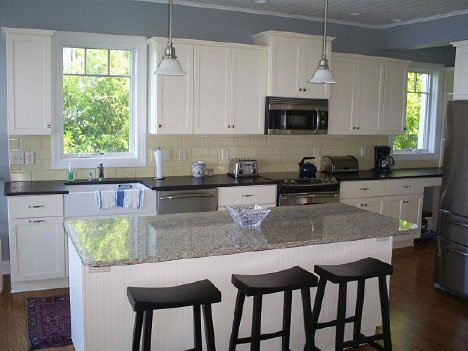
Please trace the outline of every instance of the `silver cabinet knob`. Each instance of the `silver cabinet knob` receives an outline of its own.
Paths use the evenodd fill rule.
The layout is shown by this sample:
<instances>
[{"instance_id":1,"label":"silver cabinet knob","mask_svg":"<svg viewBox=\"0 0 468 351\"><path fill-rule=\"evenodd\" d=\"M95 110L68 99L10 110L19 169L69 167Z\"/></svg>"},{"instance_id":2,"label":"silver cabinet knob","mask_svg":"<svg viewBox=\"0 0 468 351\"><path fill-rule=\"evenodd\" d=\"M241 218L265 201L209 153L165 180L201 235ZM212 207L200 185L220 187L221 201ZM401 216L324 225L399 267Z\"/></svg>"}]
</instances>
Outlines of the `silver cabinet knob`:
<instances>
[{"instance_id":1,"label":"silver cabinet knob","mask_svg":"<svg viewBox=\"0 0 468 351\"><path fill-rule=\"evenodd\" d=\"M46 128L51 128L51 126L52 125L48 124L47 123Z\"/></svg>"},{"instance_id":2,"label":"silver cabinet knob","mask_svg":"<svg viewBox=\"0 0 468 351\"><path fill-rule=\"evenodd\" d=\"M301 88L299 88L299 91L303 91L303 89Z\"/></svg>"},{"instance_id":3,"label":"silver cabinet knob","mask_svg":"<svg viewBox=\"0 0 468 351\"><path fill-rule=\"evenodd\" d=\"M303 88L303 90L305 93L307 89L305 88Z\"/></svg>"},{"instance_id":4,"label":"silver cabinet knob","mask_svg":"<svg viewBox=\"0 0 468 351\"><path fill-rule=\"evenodd\" d=\"M159 124L158 127L161 128L162 126L162 124Z\"/></svg>"},{"instance_id":5,"label":"silver cabinet knob","mask_svg":"<svg viewBox=\"0 0 468 351\"><path fill-rule=\"evenodd\" d=\"M235 128L235 125L232 125L232 128Z\"/></svg>"},{"instance_id":6,"label":"silver cabinet knob","mask_svg":"<svg viewBox=\"0 0 468 351\"><path fill-rule=\"evenodd\" d=\"M231 128L231 126L229 125L226 127Z\"/></svg>"}]
</instances>

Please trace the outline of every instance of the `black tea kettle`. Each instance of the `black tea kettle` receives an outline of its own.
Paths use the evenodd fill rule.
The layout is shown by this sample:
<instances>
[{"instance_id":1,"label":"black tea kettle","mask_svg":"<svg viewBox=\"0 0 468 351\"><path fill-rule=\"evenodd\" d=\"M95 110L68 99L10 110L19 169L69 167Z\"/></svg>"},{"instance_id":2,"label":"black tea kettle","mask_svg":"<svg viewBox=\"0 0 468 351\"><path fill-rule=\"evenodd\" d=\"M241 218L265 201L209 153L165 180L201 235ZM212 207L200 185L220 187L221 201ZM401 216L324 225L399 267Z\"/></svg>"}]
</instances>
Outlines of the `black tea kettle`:
<instances>
[{"instance_id":1,"label":"black tea kettle","mask_svg":"<svg viewBox=\"0 0 468 351\"><path fill-rule=\"evenodd\" d=\"M298 162L299 168L300 178L314 178L316 175L317 169L315 165L309 162L306 162L306 160L312 160L316 158L314 157L304 157L300 162L299 164Z\"/></svg>"}]
</instances>

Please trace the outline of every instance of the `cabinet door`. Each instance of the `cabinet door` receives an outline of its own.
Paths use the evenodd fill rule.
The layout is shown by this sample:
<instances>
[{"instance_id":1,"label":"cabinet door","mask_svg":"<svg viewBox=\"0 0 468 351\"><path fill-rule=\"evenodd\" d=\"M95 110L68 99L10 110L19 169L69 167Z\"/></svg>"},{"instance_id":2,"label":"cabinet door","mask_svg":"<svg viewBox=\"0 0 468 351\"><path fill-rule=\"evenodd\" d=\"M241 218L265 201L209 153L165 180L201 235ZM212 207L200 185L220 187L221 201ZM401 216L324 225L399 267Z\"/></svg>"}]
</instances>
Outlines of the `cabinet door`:
<instances>
[{"instance_id":1,"label":"cabinet door","mask_svg":"<svg viewBox=\"0 0 468 351\"><path fill-rule=\"evenodd\" d=\"M453 96L454 100L468 100L468 41L456 45L456 57L455 64L454 81Z\"/></svg>"},{"instance_id":2,"label":"cabinet door","mask_svg":"<svg viewBox=\"0 0 468 351\"><path fill-rule=\"evenodd\" d=\"M333 57L333 73L337 82L331 88L329 104L329 126L328 133L342 135L353 134L357 131L353 127L353 120L352 120L355 96L354 97L355 92L354 88L355 84L355 60L341 57Z\"/></svg>"},{"instance_id":3,"label":"cabinet door","mask_svg":"<svg viewBox=\"0 0 468 351\"><path fill-rule=\"evenodd\" d=\"M264 130L264 115L267 79L267 60L268 58L266 50L240 49L232 49L232 106L231 133L242 134L263 134Z\"/></svg>"},{"instance_id":4,"label":"cabinet door","mask_svg":"<svg viewBox=\"0 0 468 351\"><path fill-rule=\"evenodd\" d=\"M385 206L385 215L391 217L404 220L412 223L420 225L422 217L422 213L423 195L410 195L408 196L392 196L386 197Z\"/></svg>"},{"instance_id":5,"label":"cabinet door","mask_svg":"<svg viewBox=\"0 0 468 351\"><path fill-rule=\"evenodd\" d=\"M303 59L302 71L301 72L300 88L303 88L302 97L307 98L328 99L330 96L330 84L318 84L308 83L308 81L317 68L320 59L322 55L322 41L313 39L301 39L301 55ZM330 67L331 67L331 40L327 44L327 55ZM333 71L334 73L334 66Z\"/></svg>"},{"instance_id":6,"label":"cabinet door","mask_svg":"<svg viewBox=\"0 0 468 351\"><path fill-rule=\"evenodd\" d=\"M225 133L230 130L231 110L231 48L199 45L194 47L194 133L203 134L220 134Z\"/></svg>"},{"instance_id":7,"label":"cabinet door","mask_svg":"<svg viewBox=\"0 0 468 351\"><path fill-rule=\"evenodd\" d=\"M51 116L51 34L40 35L22 34L11 34L7 33L6 43L7 53L7 100L8 130L10 135L50 134Z\"/></svg>"},{"instance_id":8,"label":"cabinet door","mask_svg":"<svg viewBox=\"0 0 468 351\"><path fill-rule=\"evenodd\" d=\"M356 130L358 135L376 135L380 134L379 123L381 112L382 91L383 69L383 63L378 61L371 60L359 59L356 64L357 76L355 83L356 98L353 110L353 119L355 122L352 128Z\"/></svg>"},{"instance_id":9,"label":"cabinet door","mask_svg":"<svg viewBox=\"0 0 468 351\"><path fill-rule=\"evenodd\" d=\"M176 46L178 58L183 68L187 74L184 76L156 76L157 82L157 126L156 124L157 133L164 134L191 134L193 126L193 45L177 43ZM159 43L159 54L156 60L160 60L166 46L166 43ZM151 71L150 74L155 74Z\"/></svg>"},{"instance_id":10,"label":"cabinet door","mask_svg":"<svg viewBox=\"0 0 468 351\"><path fill-rule=\"evenodd\" d=\"M284 97L302 97L301 74L302 65L303 63L301 55L301 39L289 37L278 36L274 40L272 51L272 73L271 82L272 86L270 95Z\"/></svg>"},{"instance_id":11,"label":"cabinet door","mask_svg":"<svg viewBox=\"0 0 468 351\"><path fill-rule=\"evenodd\" d=\"M341 200L340 202L344 204L345 204L365 210L375 213L384 215L385 204L383 198L365 198L363 199L355 199Z\"/></svg>"},{"instance_id":12,"label":"cabinet door","mask_svg":"<svg viewBox=\"0 0 468 351\"><path fill-rule=\"evenodd\" d=\"M406 101L407 65L399 63L391 63L387 62L384 67L384 87L383 92L384 94L382 112L380 126L381 134L388 135L392 135L404 133L406 114Z\"/></svg>"},{"instance_id":13,"label":"cabinet door","mask_svg":"<svg viewBox=\"0 0 468 351\"><path fill-rule=\"evenodd\" d=\"M11 219L9 224L10 238L10 256L12 281L24 281L39 280L61 278L65 277L65 248L63 222L63 217L48 217L46 218L20 219Z\"/></svg>"}]
</instances>

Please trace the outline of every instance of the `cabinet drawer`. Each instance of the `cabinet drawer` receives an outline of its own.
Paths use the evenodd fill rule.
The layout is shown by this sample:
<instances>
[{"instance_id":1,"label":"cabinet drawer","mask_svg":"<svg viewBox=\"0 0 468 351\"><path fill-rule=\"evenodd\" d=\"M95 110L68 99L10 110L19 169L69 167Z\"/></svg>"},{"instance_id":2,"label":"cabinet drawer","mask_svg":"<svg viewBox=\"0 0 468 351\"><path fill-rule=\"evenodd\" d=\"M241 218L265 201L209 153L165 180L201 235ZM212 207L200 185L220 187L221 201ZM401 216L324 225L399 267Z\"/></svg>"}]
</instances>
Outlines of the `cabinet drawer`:
<instances>
[{"instance_id":1,"label":"cabinet drawer","mask_svg":"<svg viewBox=\"0 0 468 351\"><path fill-rule=\"evenodd\" d=\"M17 196L8 198L8 204L9 218L23 218L46 217L59 217L63 216L63 195L45 195L43 196Z\"/></svg>"},{"instance_id":2,"label":"cabinet drawer","mask_svg":"<svg viewBox=\"0 0 468 351\"><path fill-rule=\"evenodd\" d=\"M228 205L259 204L269 204L276 203L276 185L267 185L265 186L248 186L226 187L218 188L218 206L220 207Z\"/></svg>"},{"instance_id":3,"label":"cabinet drawer","mask_svg":"<svg viewBox=\"0 0 468 351\"><path fill-rule=\"evenodd\" d=\"M366 198L371 197L385 196L386 182L378 180L376 181L362 181L342 182L340 185L340 199Z\"/></svg>"},{"instance_id":4,"label":"cabinet drawer","mask_svg":"<svg viewBox=\"0 0 468 351\"><path fill-rule=\"evenodd\" d=\"M390 196L395 195L409 195L424 194L424 178L418 178L416 179L405 179L387 180L387 190L386 194Z\"/></svg>"},{"instance_id":5,"label":"cabinet drawer","mask_svg":"<svg viewBox=\"0 0 468 351\"><path fill-rule=\"evenodd\" d=\"M442 184L442 177L429 177L424 179L424 186L427 187L434 187L441 186Z\"/></svg>"}]
</instances>

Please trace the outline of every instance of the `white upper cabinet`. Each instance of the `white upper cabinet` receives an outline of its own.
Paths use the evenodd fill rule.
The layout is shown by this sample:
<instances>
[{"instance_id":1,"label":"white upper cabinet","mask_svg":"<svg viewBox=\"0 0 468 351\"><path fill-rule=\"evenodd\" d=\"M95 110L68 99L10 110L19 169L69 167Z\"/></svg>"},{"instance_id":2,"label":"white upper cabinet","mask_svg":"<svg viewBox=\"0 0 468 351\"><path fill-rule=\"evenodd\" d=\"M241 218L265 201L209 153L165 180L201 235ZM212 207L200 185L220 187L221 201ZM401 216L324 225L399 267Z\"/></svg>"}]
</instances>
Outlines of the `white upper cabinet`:
<instances>
[{"instance_id":1,"label":"white upper cabinet","mask_svg":"<svg viewBox=\"0 0 468 351\"><path fill-rule=\"evenodd\" d=\"M453 96L454 100L468 100L468 40L466 41L456 42L451 44L456 48L455 70L454 75L454 83Z\"/></svg>"},{"instance_id":2,"label":"white upper cabinet","mask_svg":"<svg viewBox=\"0 0 468 351\"><path fill-rule=\"evenodd\" d=\"M265 101L267 85L267 69L268 55L266 50L260 49L248 49L234 48L232 51L232 82L231 86L232 98L231 133L242 134L264 134L264 117Z\"/></svg>"},{"instance_id":3,"label":"white upper cabinet","mask_svg":"<svg viewBox=\"0 0 468 351\"><path fill-rule=\"evenodd\" d=\"M384 88L383 107L380 124L382 134L387 135L404 134L406 117L406 96L407 74L407 63L397 63L389 62L385 63L384 78Z\"/></svg>"},{"instance_id":4,"label":"white upper cabinet","mask_svg":"<svg viewBox=\"0 0 468 351\"><path fill-rule=\"evenodd\" d=\"M191 134L193 129L193 44L178 43L176 46L176 52L179 60L183 68L187 74L186 76L158 76L154 74L159 62L163 56L166 45L166 41L158 41L151 39L149 43L149 50L148 93L150 97L148 100L148 129L150 133L169 134Z\"/></svg>"},{"instance_id":5,"label":"white upper cabinet","mask_svg":"<svg viewBox=\"0 0 468 351\"><path fill-rule=\"evenodd\" d=\"M337 82L331 89L329 104L329 134L340 135L389 135L402 133L404 129L406 110L406 69L409 62L364 56L345 54L333 54L333 73Z\"/></svg>"},{"instance_id":6,"label":"white upper cabinet","mask_svg":"<svg viewBox=\"0 0 468 351\"><path fill-rule=\"evenodd\" d=\"M54 31L2 28L6 34L7 94L8 131L10 135L43 135L50 134L52 97L51 92L51 39Z\"/></svg>"},{"instance_id":7,"label":"white upper cabinet","mask_svg":"<svg viewBox=\"0 0 468 351\"><path fill-rule=\"evenodd\" d=\"M194 53L194 132L200 134L222 134L227 132L231 127L230 115L231 105L231 49L226 47L210 46L196 46Z\"/></svg>"},{"instance_id":8,"label":"white upper cabinet","mask_svg":"<svg viewBox=\"0 0 468 351\"><path fill-rule=\"evenodd\" d=\"M149 60L150 64L148 109L149 113L149 132L163 134L264 134L264 109L267 86L268 49L260 46L181 39L175 39L174 44L179 59L187 75L179 77L167 77L153 75L166 44L165 38L151 38L149 42Z\"/></svg>"},{"instance_id":9,"label":"white upper cabinet","mask_svg":"<svg viewBox=\"0 0 468 351\"><path fill-rule=\"evenodd\" d=\"M309 78L314 72L318 65L322 52L322 37L316 36L293 33L271 31L267 31L254 35L255 43L261 45L268 46L271 52L268 72L269 76L268 94L269 96L305 98L329 99L329 85L313 84L308 83ZM332 38L328 38L327 53L330 59Z\"/></svg>"}]
</instances>

